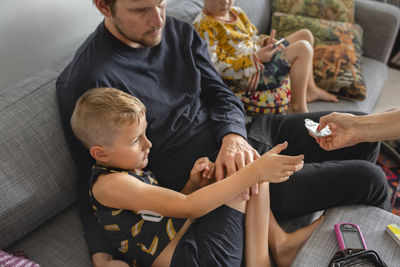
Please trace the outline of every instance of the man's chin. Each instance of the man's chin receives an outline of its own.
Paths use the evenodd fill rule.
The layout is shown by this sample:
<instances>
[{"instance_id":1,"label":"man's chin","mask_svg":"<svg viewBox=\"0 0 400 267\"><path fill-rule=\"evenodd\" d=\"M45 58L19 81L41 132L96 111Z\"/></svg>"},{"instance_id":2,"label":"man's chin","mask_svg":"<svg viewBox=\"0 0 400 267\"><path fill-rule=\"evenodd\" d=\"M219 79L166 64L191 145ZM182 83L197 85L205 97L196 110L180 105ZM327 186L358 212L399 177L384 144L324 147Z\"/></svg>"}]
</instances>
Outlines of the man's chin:
<instances>
[{"instance_id":1,"label":"man's chin","mask_svg":"<svg viewBox=\"0 0 400 267\"><path fill-rule=\"evenodd\" d=\"M142 44L142 45L152 47L159 45L161 41L162 37L161 33L160 35L154 38L150 38L147 40L145 40Z\"/></svg>"}]
</instances>

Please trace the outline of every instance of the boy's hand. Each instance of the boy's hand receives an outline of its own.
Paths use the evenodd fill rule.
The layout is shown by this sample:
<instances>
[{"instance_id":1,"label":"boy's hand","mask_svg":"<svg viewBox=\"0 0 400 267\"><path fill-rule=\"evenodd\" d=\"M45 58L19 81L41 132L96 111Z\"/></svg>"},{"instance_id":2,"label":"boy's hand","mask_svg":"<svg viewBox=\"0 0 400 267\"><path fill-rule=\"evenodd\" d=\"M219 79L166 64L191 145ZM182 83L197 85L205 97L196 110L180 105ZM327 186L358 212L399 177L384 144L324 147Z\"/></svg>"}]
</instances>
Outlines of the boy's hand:
<instances>
[{"instance_id":1,"label":"boy's hand","mask_svg":"<svg viewBox=\"0 0 400 267\"><path fill-rule=\"evenodd\" d=\"M283 142L285 143L279 144L264 154L259 161L259 174L262 178L262 181L275 183L279 183L288 180L291 175L295 172L303 168L304 163L303 158L304 160L304 155L293 156L279 155L280 152L287 148L288 142Z\"/></svg>"},{"instance_id":2,"label":"boy's hand","mask_svg":"<svg viewBox=\"0 0 400 267\"><path fill-rule=\"evenodd\" d=\"M202 157L196 161L192 169L190 174L190 178L191 182L200 188L209 184L214 181L215 176L214 173L215 172L214 163L210 161L207 157Z\"/></svg>"}]
</instances>

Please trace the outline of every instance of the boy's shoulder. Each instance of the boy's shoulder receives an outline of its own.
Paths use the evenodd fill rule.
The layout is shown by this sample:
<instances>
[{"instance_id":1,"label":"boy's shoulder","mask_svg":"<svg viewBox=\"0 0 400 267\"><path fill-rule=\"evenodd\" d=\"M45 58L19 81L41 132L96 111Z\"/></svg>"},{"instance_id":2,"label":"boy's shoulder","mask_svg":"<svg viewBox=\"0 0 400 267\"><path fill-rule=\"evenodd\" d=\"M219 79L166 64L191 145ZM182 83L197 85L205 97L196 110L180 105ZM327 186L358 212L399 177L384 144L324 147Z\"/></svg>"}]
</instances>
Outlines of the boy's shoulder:
<instances>
[{"instance_id":1,"label":"boy's shoulder","mask_svg":"<svg viewBox=\"0 0 400 267\"><path fill-rule=\"evenodd\" d=\"M158 181L156 180L155 176L151 171L147 169L139 170L138 169L132 170L128 170L117 168L112 168L103 166L99 164L96 164L92 166L91 174L92 178L96 178L100 175L105 175L117 173L125 174L135 178L145 183L153 185L158 185Z\"/></svg>"}]
</instances>

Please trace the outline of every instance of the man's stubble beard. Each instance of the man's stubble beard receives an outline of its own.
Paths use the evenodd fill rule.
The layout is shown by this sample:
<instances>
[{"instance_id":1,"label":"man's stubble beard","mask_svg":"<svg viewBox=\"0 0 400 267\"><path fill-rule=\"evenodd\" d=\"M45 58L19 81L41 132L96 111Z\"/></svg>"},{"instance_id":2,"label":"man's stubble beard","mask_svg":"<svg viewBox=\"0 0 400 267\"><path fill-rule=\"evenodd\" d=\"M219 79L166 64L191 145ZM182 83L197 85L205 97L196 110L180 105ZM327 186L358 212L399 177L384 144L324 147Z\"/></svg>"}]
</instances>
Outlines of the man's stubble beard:
<instances>
[{"instance_id":1,"label":"man's stubble beard","mask_svg":"<svg viewBox=\"0 0 400 267\"><path fill-rule=\"evenodd\" d=\"M128 40L132 42L137 43L143 46L150 47L157 46L161 41L162 37L162 33L165 26L165 21L161 29L161 33L158 40L156 42L148 41L147 42L145 38L134 38L126 34L117 23L118 19L114 20L113 21L114 26L119 33ZM143 36L150 34L156 30L158 30L158 28L157 28L144 33Z\"/></svg>"}]
</instances>

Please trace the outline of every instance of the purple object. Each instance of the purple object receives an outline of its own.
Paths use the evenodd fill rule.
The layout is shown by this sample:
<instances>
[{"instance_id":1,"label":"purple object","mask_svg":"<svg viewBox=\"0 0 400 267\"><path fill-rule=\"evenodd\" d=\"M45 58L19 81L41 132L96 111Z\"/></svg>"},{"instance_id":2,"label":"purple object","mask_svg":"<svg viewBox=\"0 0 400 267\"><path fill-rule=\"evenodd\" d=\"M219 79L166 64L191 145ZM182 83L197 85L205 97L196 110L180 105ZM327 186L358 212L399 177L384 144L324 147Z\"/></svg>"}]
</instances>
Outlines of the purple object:
<instances>
[{"instance_id":1,"label":"purple object","mask_svg":"<svg viewBox=\"0 0 400 267\"><path fill-rule=\"evenodd\" d=\"M334 225L334 229L336 237L339 247L340 251L348 248L355 249L362 249L366 250L367 248L365 241L363 237L360 229L358 225L350 223L339 223Z\"/></svg>"},{"instance_id":2,"label":"purple object","mask_svg":"<svg viewBox=\"0 0 400 267\"><path fill-rule=\"evenodd\" d=\"M3 267L40 267L40 265L28 259L20 257L18 257L0 250L0 266Z\"/></svg>"}]
</instances>

